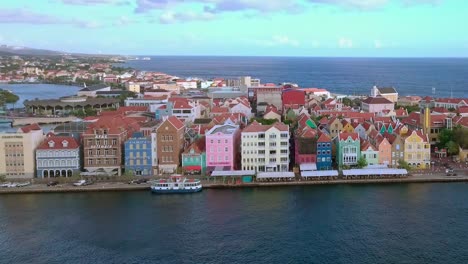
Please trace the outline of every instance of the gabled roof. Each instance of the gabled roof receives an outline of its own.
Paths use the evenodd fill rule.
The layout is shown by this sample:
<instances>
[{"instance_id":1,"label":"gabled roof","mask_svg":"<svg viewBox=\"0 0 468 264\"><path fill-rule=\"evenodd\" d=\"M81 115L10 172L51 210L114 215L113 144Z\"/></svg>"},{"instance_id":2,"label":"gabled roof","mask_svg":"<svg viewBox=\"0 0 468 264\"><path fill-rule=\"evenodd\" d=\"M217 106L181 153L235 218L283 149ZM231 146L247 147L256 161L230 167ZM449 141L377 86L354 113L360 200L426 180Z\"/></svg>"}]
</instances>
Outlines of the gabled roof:
<instances>
[{"instance_id":1,"label":"gabled roof","mask_svg":"<svg viewBox=\"0 0 468 264\"><path fill-rule=\"evenodd\" d=\"M360 144L361 150L361 151L365 151L370 149L374 151L378 150L368 141L366 140L361 140Z\"/></svg>"},{"instance_id":2,"label":"gabled roof","mask_svg":"<svg viewBox=\"0 0 468 264\"><path fill-rule=\"evenodd\" d=\"M254 120L253 122L249 124L246 128L244 128L242 132L264 132L268 130L273 127L274 127L281 131L289 131L289 127L283 123L281 122L277 122L272 125L263 125Z\"/></svg>"},{"instance_id":3,"label":"gabled roof","mask_svg":"<svg viewBox=\"0 0 468 264\"><path fill-rule=\"evenodd\" d=\"M318 138L317 142L331 142L331 140L329 136L325 133L321 133L320 137Z\"/></svg>"},{"instance_id":4,"label":"gabled roof","mask_svg":"<svg viewBox=\"0 0 468 264\"><path fill-rule=\"evenodd\" d=\"M362 103L371 104L394 104L386 98L378 96L380 97L369 97L362 101Z\"/></svg>"},{"instance_id":5,"label":"gabled roof","mask_svg":"<svg viewBox=\"0 0 468 264\"><path fill-rule=\"evenodd\" d=\"M359 139L359 137L358 133L354 132L344 132L339 134L339 139L340 141L344 141L348 139L350 136L351 138L351 139L355 141Z\"/></svg>"},{"instance_id":6,"label":"gabled roof","mask_svg":"<svg viewBox=\"0 0 468 264\"><path fill-rule=\"evenodd\" d=\"M200 154L206 150L206 139L204 136L198 139L189 146L183 153L186 154L191 153L189 152L193 149L195 153L196 153Z\"/></svg>"},{"instance_id":7,"label":"gabled roof","mask_svg":"<svg viewBox=\"0 0 468 264\"><path fill-rule=\"evenodd\" d=\"M167 118L167 121L173 125L176 130L178 130L184 127L184 126L183 122L176 117L175 116L171 116Z\"/></svg>"}]
</instances>

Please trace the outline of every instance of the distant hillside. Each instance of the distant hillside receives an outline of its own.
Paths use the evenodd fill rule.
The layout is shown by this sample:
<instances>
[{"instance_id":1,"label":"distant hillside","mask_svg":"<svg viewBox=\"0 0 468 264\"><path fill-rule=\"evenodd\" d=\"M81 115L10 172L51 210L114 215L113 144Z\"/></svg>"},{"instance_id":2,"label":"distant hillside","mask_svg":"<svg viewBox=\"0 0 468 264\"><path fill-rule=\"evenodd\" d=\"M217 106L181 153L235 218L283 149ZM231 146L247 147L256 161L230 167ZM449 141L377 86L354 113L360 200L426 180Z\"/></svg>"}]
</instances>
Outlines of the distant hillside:
<instances>
[{"instance_id":1,"label":"distant hillside","mask_svg":"<svg viewBox=\"0 0 468 264\"><path fill-rule=\"evenodd\" d=\"M26 55L39 56L56 55L65 54L62 52L49 50L39 49L30 48L26 47L10 46L4 45L0 45L0 55L6 56L9 55Z\"/></svg>"}]
</instances>

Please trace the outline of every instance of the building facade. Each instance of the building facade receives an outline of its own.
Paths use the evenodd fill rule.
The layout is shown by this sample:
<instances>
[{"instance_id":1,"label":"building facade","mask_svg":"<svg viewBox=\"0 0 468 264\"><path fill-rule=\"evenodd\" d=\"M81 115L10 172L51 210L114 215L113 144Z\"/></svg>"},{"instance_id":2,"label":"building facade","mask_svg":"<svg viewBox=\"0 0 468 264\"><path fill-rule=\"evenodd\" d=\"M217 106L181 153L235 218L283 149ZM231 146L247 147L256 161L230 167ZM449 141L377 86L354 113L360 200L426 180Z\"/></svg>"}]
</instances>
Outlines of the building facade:
<instances>
[{"instance_id":1,"label":"building facade","mask_svg":"<svg viewBox=\"0 0 468 264\"><path fill-rule=\"evenodd\" d=\"M160 124L156 131L156 139L157 159L158 159L157 163L159 173L172 173L176 172L181 163L180 160L182 151L184 147L185 138L184 140L185 127L183 123L178 118L174 116L170 116Z\"/></svg>"},{"instance_id":2,"label":"building facade","mask_svg":"<svg viewBox=\"0 0 468 264\"><path fill-rule=\"evenodd\" d=\"M431 163L430 150L430 145L427 139L427 135L423 134L421 130L414 130L409 132L407 137L404 140L404 159L411 167L423 169L430 168Z\"/></svg>"},{"instance_id":3,"label":"building facade","mask_svg":"<svg viewBox=\"0 0 468 264\"><path fill-rule=\"evenodd\" d=\"M317 141L317 160L316 167L317 165L317 170L331 170L332 168L332 141L328 135L324 133L322 133L319 137Z\"/></svg>"},{"instance_id":4,"label":"building facade","mask_svg":"<svg viewBox=\"0 0 468 264\"><path fill-rule=\"evenodd\" d=\"M136 132L124 143L125 163L125 171L127 175L140 176L148 176L152 175L152 164L151 137L144 136L142 132Z\"/></svg>"},{"instance_id":5,"label":"building facade","mask_svg":"<svg viewBox=\"0 0 468 264\"><path fill-rule=\"evenodd\" d=\"M290 155L290 147L289 143L290 137L289 130L289 126L279 122L272 125L263 125L255 121L247 126L241 133L242 165L242 170L254 170L258 172L285 172L289 171Z\"/></svg>"},{"instance_id":6,"label":"building facade","mask_svg":"<svg viewBox=\"0 0 468 264\"><path fill-rule=\"evenodd\" d=\"M338 166L340 168L344 165L351 166L357 164L357 160L359 159L361 154L360 151L360 139L358 134L353 132L354 133L341 133L336 137L337 153L336 158Z\"/></svg>"},{"instance_id":7,"label":"building facade","mask_svg":"<svg viewBox=\"0 0 468 264\"><path fill-rule=\"evenodd\" d=\"M5 175L7 179L18 179L33 178L35 175L35 151L36 149L44 139L44 135L42 130L36 123L19 129L16 133L0 133L0 175Z\"/></svg>"},{"instance_id":8,"label":"building facade","mask_svg":"<svg viewBox=\"0 0 468 264\"><path fill-rule=\"evenodd\" d=\"M103 116L99 118L99 120L89 125L87 130L82 134L83 142L84 169L88 172L83 175L93 176L102 174L111 175L116 175L120 176L122 172L123 160L123 144L133 133L139 130L139 126L136 120L118 115L113 116Z\"/></svg>"},{"instance_id":9,"label":"building facade","mask_svg":"<svg viewBox=\"0 0 468 264\"><path fill-rule=\"evenodd\" d=\"M39 178L66 177L72 177L80 172L80 146L76 140L72 137L66 137L56 136L52 134L48 134L44 141L40 144L36 150L36 176Z\"/></svg>"},{"instance_id":10,"label":"building facade","mask_svg":"<svg viewBox=\"0 0 468 264\"><path fill-rule=\"evenodd\" d=\"M211 172L217 168L221 170L233 170L237 169L238 157L239 144L240 136L240 129L238 125L225 124L223 125L217 125L215 126L205 133L206 137L206 164L207 170Z\"/></svg>"},{"instance_id":11,"label":"building facade","mask_svg":"<svg viewBox=\"0 0 468 264\"><path fill-rule=\"evenodd\" d=\"M191 144L182 154L182 167L185 173L196 174L206 175L206 137L201 137Z\"/></svg>"}]
</instances>

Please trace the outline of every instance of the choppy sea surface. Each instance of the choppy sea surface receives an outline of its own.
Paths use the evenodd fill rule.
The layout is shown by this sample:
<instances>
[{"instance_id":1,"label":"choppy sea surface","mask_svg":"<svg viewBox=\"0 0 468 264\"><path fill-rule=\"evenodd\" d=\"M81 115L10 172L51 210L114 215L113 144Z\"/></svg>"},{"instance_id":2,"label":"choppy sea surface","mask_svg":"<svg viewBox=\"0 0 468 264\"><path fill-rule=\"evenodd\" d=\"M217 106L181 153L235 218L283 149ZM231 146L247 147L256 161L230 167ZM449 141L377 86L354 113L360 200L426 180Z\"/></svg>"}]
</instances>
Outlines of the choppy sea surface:
<instances>
[{"instance_id":1,"label":"choppy sea surface","mask_svg":"<svg viewBox=\"0 0 468 264\"><path fill-rule=\"evenodd\" d=\"M371 87L375 84L379 86L395 86L401 95L428 95L440 97L468 97L468 58L331 58L309 57L233 57L211 56L154 56L149 60L133 60L121 65L142 70L159 71L185 78L190 77L212 78L217 77L231 78L241 76L249 76L260 78L263 83L270 82L274 83L291 82L296 83L303 87L314 87L325 88L334 93L349 94L369 94ZM435 87L435 94L431 93Z\"/></svg>"},{"instance_id":2,"label":"choppy sea surface","mask_svg":"<svg viewBox=\"0 0 468 264\"><path fill-rule=\"evenodd\" d=\"M467 263L468 259L468 185L464 183L433 184L351 185L286 187L222 190L207 189L198 194L178 195L152 195L149 191L133 192L46 194L0 195L0 263L343 263L347 264L356 263Z\"/></svg>"}]
</instances>

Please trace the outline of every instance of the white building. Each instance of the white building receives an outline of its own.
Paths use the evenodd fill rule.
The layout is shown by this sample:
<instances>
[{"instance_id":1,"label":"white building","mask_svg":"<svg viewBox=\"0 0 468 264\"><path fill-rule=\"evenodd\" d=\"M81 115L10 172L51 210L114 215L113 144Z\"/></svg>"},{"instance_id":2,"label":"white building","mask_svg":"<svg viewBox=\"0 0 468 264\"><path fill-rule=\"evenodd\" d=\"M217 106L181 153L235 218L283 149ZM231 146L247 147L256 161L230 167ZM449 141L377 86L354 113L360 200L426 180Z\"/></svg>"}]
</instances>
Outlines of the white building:
<instances>
[{"instance_id":1,"label":"white building","mask_svg":"<svg viewBox=\"0 0 468 264\"><path fill-rule=\"evenodd\" d=\"M241 150L242 158L241 162L242 166L242 170L254 170L258 172L285 172L289 171L290 154L289 147L289 141L290 137L289 130L289 126L279 122L272 125L262 125L255 121L242 131L241 136Z\"/></svg>"},{"instance_id":2,"label":"white building","mask_svg":"<svg viewBox=\"0 0 468 264\"><path fill-rule=\"evenodd\" d=\"M38 147L36 151L36 176L39 178L62 177L72 177L74 173L79 173L80 169L80 147L77 141L72 137L64 137L48 134L45 140Z\"/></svg>"}]
</instances>

